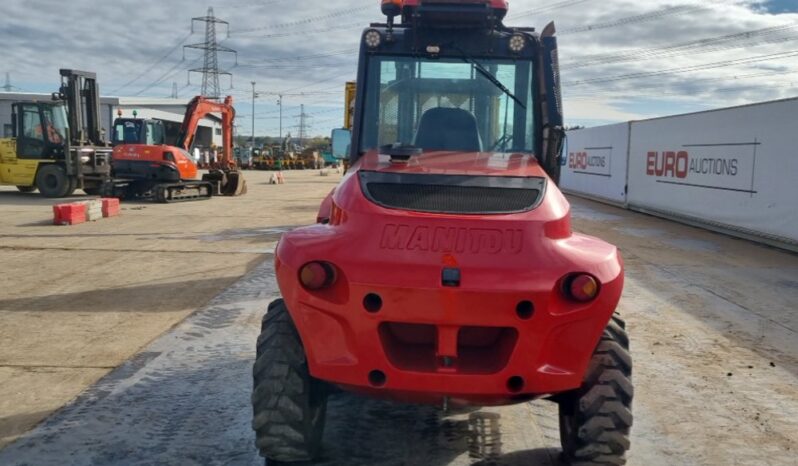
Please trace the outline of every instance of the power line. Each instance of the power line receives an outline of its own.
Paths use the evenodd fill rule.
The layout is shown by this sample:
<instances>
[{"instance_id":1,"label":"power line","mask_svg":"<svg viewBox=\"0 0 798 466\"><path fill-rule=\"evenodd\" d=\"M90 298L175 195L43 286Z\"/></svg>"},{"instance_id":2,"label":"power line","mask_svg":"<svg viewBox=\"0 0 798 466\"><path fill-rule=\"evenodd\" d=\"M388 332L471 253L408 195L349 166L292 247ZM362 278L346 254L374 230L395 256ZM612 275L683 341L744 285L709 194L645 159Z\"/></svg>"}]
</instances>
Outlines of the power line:
<instances>
[{"instance_id":1,"label":"power line","mask_svg":"<svg viewBox=\"0 0 798 466\"><path fill-rule=\"evenodd\" d=\"M664 85L693 85L714 82L727 82L753 78L766 77L772 77L781 75L798 74L798 70L791 70L789 71L784 71L727 76L711 78L694 78L687 82L664 83L659 83L639 84L635 85L635 89L657 89L658 96ZM573 94L566 90L568 99L575 98L596 96L599 97L608 97L608 91L584 91ZM622 96L629 96L628 92L624 88Z\"/></svg>"},{"instance_id":2,"label":"power line","mask_svg":"<svg viewBox=\"0 0 798 466\"><path fill-rule=\"evenodd\" d=\"M693 71L699 71L752 63L771 61L784 58L798 56L798 50L791 51L745 58L729 60L711 63L661 70L650 72L640 72L614 76L587 79L568 82L563 83L563 86L576 86L588 84L603 83L629 79L633 79L688 72Z\"/></svg>"},{"instance_id":3,"label":"power line","mask_svg":"<svg viewBox=\"0 0 798 466\"><path fill-rule=\"evenodd\" d=\"M309 17L294 21L284 23L280 23L253 28L237 30L232 31L235 34L243 34L265 30L280 29L298 26L326 20L348 15L356 12L363 11L363 7L358 7L334 11L323 15L318 15L313 17Z\"/></svg>"},{"instance_id":4,"label":"power line","mask_svg":"<svg viewBox=\"0 0 798 466\"><path fill-rule=\"evenodd\" d=\"M249 68L259 68L261 67L268 68L275 67L274 63L313 60L351 54L355 55L358 51L354 49L346 49L342 50L314 54L312 55L266 58L262 59L256 64L241 64L238 66ZM297 65L306 66L301 64L297 63Z\"/></svg>"},{"instance_id":5,"label":"power line","mask_svg":"<svg viewBox=\"0 0 798 466\"><path fill-rule=\"evenodd\" d=\"M643 48L607 54L599 54L576 58L574 63L568 63L561 67L564 70L572 69L595 65L602 65L655 58L682 56L685 52L702 53L765 44L779 43L798 39L798 36L785 36L769 37L795 28L798 24L793 23L784 25L765 28L753 31L744 32L680 43L661 47ZM746 41L761 39L761 41L753 44L745 44Z\"/></svg>"},{"instance_id":6,"label":"power line","mask_svg":"<svg viewBox=\"0 0 798 466\"><path fill-rule=\"evenodd\" d=\"M338 79L342 79L345 77L342 75L339 75L324 79L305 85L295 87L283 90L283 91L279 93L285 95L291 91L295 91L299 89L303 89L308 87L312 87L316 85L321 84Z\"/></svg>"},{"instance_id":7,"label":"power line","mask_svg":"<svg viewBox=\"0 0 798 466\"><path fill-rule=\"evenodd\" d=\"M584 26L569 28L559 30L557 34L561 35L592 31L611 28L620 26L630 24L657 19L668 16L696 12L704 9L707 7L701 6L680 5L667 7L647 13L630 16L602 23L598 23Z\"/></svg>"},{"instance_id":8,"label":"power line","mask_svg":"<svg viewBox=\"0 0 798 466\"><path fill-rule=\"evenodd\" d=\"M182 60L174 65L168 70L160 76L154 81L149 84L143 88L138 92L133 95L135 96L139 96L145 92L162 83L173 77L177 72L181 71L181 65L186 61ZM198 58L188 63L188 67L192 66L200 62L201 58Z\"/></svg>"},{"instance_id":9,"label":"power line","mask_svg":"<svg viewBox=\"0 0 798 466\"><path fill-rule=\"evenodd\" d=\"M694 100L695 93L687 94L683 91L672 91L666 92L658 89L656 94L637 93L633 94L624 93L623 95L609 96L622 99L625 98L648 98L664 96L673 96L688 97ZM735 87L717 88L708 89L703 93L708 94L731 92L735 91L739 92L743 89L752 89L763 90L761 84L750 84L744 84L742 88L739 86ZM590 95L569 96L567 100L580 101L603 101L608 96L605 94L594 94ZM770 81L767 83L781 86L788 85L792 87L796 86L794 82L778 81Z\"/></svg>"},{"instance_id":10,"label":"power line","mask_svg":"<svg viewBox=\"0 0 798 466\"><path fill-rule=\"evenodd\" d=\"M579 4L584 3L591 0L566 0L546 6L530 10L526 10L516 14L511 13L511 17L509 19L513 20L533 15L551 11L562 8L574 6Z\"/></svg>"},{"instance_id":11,"label":"power line","mask_svg":"<svg viewBox=\"0 0 798 466\"><path fill-rule=\"evenodd\" d=\"M287 37L295 35L299 35L310 36L317 33L357 28L362 28L366 26L366 23L360 22L313 29L300 29L286 32L261 35L256 36L261 39L270 38L276 38Z\"/></svg>"},{"instance_id":12,"label":"power line","mask_svg":"<svg viewBox=\"0 0 798 466\"><path fill-rule=\"evenodd\" d=\"M128 87L153 70L157 66L160 64L186 42L191 35L191 33L189 33L179 41L177 45L172 48L165 54L160 57L142 72L121 86L111 92L113 95Z\"/></svg>"}]
</instances>

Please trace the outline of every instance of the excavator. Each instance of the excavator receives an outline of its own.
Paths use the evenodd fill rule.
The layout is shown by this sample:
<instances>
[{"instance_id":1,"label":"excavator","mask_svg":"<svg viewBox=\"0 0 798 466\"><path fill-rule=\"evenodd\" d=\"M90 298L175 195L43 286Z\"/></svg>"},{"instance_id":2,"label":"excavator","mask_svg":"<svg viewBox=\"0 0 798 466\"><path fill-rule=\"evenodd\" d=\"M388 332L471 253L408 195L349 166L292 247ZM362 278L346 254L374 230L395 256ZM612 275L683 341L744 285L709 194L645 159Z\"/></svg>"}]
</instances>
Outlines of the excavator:
<instances>
[{"instance_id":1,"label":"excavator","mask_svg":"<svg viewBox=\"0 0 798 466\"><path fill-rule=\"evenodd\" d=\"M232 97L228 96L222 103L202 96L196 96L188 105L175 146L166 144L163 123L155 120L132 118L117 118L114 123L113 140L113 192L108 194L124 198L154 198L157 202L164 203L207 199L215 195L238 196L246 193L246 183L237 166L233 151L233 124L235 113ZM222 114L223 143L221 157L201 179L197 180L198 170L195 162L188 152L194 143L199 122L211 113Z\"/></svg>"}]
</instances>

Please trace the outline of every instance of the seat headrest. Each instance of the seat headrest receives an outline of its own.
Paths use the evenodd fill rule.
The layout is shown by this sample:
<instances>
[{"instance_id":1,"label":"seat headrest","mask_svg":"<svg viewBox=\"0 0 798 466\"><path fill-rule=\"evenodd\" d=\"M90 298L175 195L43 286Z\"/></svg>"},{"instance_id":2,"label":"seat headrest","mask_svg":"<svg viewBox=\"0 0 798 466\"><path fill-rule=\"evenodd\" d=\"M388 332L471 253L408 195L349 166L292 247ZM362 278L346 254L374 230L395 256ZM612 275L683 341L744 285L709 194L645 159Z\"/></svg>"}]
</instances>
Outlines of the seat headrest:
<instances>
[{"instance_id":1,"label":"seat headrest","mask_svg":"<svg viewBox=\"0 0 798 466\"><path fill-rule=\"evenodd\" d=\"M482 152L482 146L479 134L477 121L474 115L468 111L463 109L438 107L428 110L422 115L417 132L414 145L425 150L432 150L478 152Z\"/></svg>"}]
</instances>

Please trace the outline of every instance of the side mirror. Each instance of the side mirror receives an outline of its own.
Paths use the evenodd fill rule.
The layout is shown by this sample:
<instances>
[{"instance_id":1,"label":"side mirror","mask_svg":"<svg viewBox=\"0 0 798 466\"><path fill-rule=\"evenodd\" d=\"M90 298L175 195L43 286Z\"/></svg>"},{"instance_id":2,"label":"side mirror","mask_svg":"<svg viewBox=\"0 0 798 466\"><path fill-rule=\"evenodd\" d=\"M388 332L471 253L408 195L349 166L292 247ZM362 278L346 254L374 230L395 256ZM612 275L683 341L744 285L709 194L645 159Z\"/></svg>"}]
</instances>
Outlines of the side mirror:
<instances>
[{"instance_id":1,"label":"side mirror","mask_svg":"<svg viewBox=\"0 0 798 466\"><path fill-rule=\"evenodd\" d=\"M17 128L18 124L17 117L18 119L17 113L12 113L12 121L11 125L12 125L11 133L11 137L16 138L17 138Z\"/></svg>"},{"instance_id":2,"label":"side mirror","mask_svg":"<svg viewBox=\"0 0 798 466\"><path fill-rule=\"evenodd\" d=\"M333 157L340 160L349 158L351 143L351 131L347 129L335 129L332 131L331 144L331 148Z\"/></svg>"}]
</instances>

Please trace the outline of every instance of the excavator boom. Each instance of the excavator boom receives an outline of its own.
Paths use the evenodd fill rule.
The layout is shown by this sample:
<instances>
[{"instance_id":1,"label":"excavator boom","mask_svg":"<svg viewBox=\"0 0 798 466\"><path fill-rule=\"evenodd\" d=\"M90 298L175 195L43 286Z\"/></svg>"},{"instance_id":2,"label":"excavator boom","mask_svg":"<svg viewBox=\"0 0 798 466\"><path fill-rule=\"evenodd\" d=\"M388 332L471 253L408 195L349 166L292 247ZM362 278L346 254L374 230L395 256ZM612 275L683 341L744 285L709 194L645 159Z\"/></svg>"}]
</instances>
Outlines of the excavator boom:
<instances>
[{"instance_id":1,"label":"excavator boom","mask_svg":"<svg viewBox=\"0 0 798 466\"><path fill-rule=\"evenodd\" d=\"M237 168L233 150L233 124L235 117L235 110L232 96L226 97L223 103L201 96L196 96L188 105L178 138L177 144L188 152L194 142L199 122L208 115L216 113L221 114L223 139L222 150L222 155L218 162L219 166L214 168L232 170Z\"/></svg>"},{"instance_id":2,"label":"excavator boom","mask_svg":"<svg viewBox=\"0 0 798 466\"><path fill-rule=\"evenodd\" d=\"M246 193L246 183L241 172L237 168L233 150L233 128L235 116L235 110L232 96L226 97L224 101L220 102L201 96L196 96L188 105L178 138L178 145L187 151L191 149L195 139L199 122L208 115L216 113L221 114L223 139L221 156L209 173L203 176L203 181L213 183L217 195L238 196Z\"/></svg>"}]
</instances>

